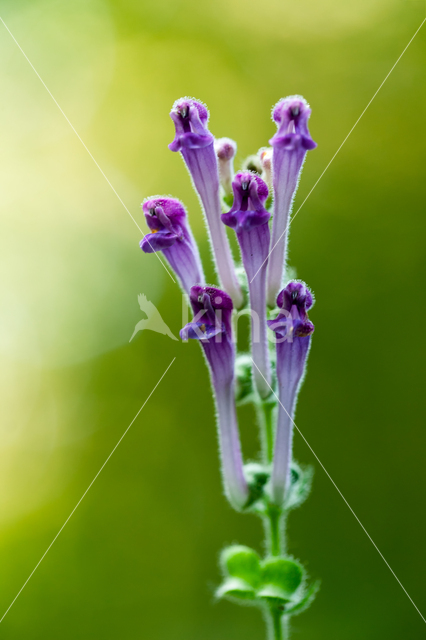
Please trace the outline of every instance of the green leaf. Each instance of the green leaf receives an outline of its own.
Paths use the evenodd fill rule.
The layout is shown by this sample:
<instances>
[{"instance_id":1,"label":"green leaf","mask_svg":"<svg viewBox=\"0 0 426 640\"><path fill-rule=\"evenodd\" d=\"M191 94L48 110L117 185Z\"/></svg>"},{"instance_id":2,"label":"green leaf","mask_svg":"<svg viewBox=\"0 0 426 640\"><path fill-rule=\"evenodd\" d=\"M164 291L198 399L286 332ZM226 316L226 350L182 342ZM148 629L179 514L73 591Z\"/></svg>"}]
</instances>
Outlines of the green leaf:
<instances>
[{"instance_id":1,"label":"green leaf","mask_svg":"<svg viewBox=\"0 0 426 640\"><path fill-rule=\"evenodd\" d=\"M316 580L309 588L300 600L298 600L295 604L291 604L286 607L285 613L291 615L296 615L302 612L308 608L311 604L315 598L318 591L320 587L320 582Z\"/></svg>"},{"instance_id":2,"label":"green leaf","mask_svg":"<svg viewBox=\"0 0 426 640\"><path fill-rule=\"evenodd\" d=\"M242 579L232 577L225 580L223 584L216 590L216 598L228 598L240 600L255 600L255 589Z\"/></svg>"},{"instance_id":3,"label":"green leaf","mask_svg":"<svg viewBox=\"0 0 426 640\"><path fill-rule=\"evenodd\" d=\"M255 593L258 598L267 599L272 603L272 601L277 603L282 604L290 602L289 596L279 587L275 585L269 584L264 586Z\"/></svg>"},{"instance_id":4,"label":"green leaf","mask_svg":"<svg viewBox=\"0 0 426 640\"><path fill-rule=\"evenodd\" d=\"M255 589L259 586L261 573L260 564L260 559L257 553L252 549L248 547L239 545L234 545L223 550L221 556L221 564L223 572L248 584L250 588Z\"/></svg>"},{"instance_id":5,"label":"green leaf","mask_svg":"<svg viewBox=\"0 0 426 640\"><path fill-rule=\"evenodd\" d=\"M280 557L276 558L268 558L262 563L261 572L261 587L258 593L258 597L279 599L289 601L302 583L304 571L300 565L292 560Z\"/></svg>"}]
</instances>

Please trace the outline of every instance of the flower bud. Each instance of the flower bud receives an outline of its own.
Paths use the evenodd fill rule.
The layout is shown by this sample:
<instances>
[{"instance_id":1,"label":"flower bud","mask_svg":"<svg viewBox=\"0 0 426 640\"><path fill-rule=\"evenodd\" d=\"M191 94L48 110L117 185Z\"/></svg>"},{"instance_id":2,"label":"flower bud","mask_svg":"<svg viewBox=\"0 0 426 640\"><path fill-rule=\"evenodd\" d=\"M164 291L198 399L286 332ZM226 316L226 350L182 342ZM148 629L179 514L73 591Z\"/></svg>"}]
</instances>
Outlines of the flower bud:
<instances>
[{"instance_id":1,"label":"flower bud","mask_svg":"<svg viewBox=\"0 0 426 640\"><path fill-rule=\"evenodd\" d=\"M270 148L264 148L259 151L259 155L260 161L262 168L262 172L261 176L268 186L271 191L273 186L272 183L272 158L273 150Z\"/></svg>"},{"instance_id":2,"label":"flower bud","mask_svg":"<svg viewBox=\"0 0 426 640\"><path fill-rule=\"evenodd\" d=\"M229 138L221 138L215 140L214 147L218 161L220 183L225 195L228 196L232 193L232 180L234 175L233 162L236 153L237 147L236 143Z\"/></svg>"}]
</instances>

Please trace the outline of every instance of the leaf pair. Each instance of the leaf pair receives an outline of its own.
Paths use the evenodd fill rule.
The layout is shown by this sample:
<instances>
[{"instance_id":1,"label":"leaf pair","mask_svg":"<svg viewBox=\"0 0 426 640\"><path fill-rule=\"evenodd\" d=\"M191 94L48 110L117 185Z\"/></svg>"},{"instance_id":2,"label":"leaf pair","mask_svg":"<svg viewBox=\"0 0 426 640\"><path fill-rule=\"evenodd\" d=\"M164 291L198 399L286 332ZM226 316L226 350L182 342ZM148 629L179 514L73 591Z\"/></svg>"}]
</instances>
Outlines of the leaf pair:
<instances>
[{"instance_id":1,"label":"leaf pair","mask_svg":"<svg viewBox=\"0 0 426 640\"><path fill-rule=\"evenodd\" d=\"M283 557L269 557L262 561L257 553L249 547L234 545L225 549L221 555L221 566L225 579L216 594L218 598L226 598L241 602L251 602L255 604L265 604L278 605L287 614L292 614L301 611L308 606L315 596L318 586L315 582L307 591L304 586L305 571L300 564L291 559Z\"/></svg>"}]
</instances>

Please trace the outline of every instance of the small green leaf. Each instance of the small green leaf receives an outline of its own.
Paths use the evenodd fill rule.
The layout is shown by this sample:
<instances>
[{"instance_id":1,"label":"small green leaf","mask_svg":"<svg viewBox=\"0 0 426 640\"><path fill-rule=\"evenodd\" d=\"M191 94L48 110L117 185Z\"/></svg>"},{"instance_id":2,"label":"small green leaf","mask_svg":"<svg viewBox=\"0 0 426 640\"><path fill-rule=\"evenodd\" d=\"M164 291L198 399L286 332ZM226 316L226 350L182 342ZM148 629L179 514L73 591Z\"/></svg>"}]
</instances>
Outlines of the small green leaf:
<instances>
[{"instance_id":1,"label":"small green leaf","mask_svg":"<svg viewBox=\"0 0 426 640\"><path fill-rule=\"evenodd\" d=\"M297 563L291 560L280 557L275 558L268 558L262 563L261 576L262 585L258 595L264 597L279 598L285 600L289 600L296 591L302 582L303 578L303 568Z\"/></svg>"},{"instance_id":2,"label":"small green leaf","mask_svg":"<svg viewBox=\"0 0 426 640\"><path fill-rule=\"evenodd\" d=\"M291 615L296 615L302 612L309 607L315 598L318 591L320 587L320 582L316 580L309 588L306 592L301 599L299 599L296 603L288 605L285 610L285 613Z\"/></svg>"},{"instance_id":3,"label":"small green leaf","mask_svg":"<svg viewBox=\"0 0 426 640\"><path fill-rule=\"evenodd\" d=\"M288 594L279 587L275 585L269 584L259 589L256 594L258 598L262 598L271 601L281 604L290 602Z\"/></svg>"},{"instance_id":4,"label":"small green leaf","mask_svg":"<svg viewBox=\"0 0 426 640\"><path fill-rule=\"evenodd\" d=\"M225 582L216 590L216 598L229 598L241 600L254 600L255 596L255 590L246 581L232 577L225 580Z\"/></svg>"},{"instance_id":5,"label":"small green leaf","mask_svg":"<svg viewBox=\"0 0 426 640\"><path fill-rule=\"evenodd\" d=\"M240 579L249 585L252 589L256 589L260 583L260 577L261 573L260 566L260 560L258 554L252 549L248 547L239 545L234 545L223 550L221 557L221 564L224 574Z\"/></svg>"}]
</instances>

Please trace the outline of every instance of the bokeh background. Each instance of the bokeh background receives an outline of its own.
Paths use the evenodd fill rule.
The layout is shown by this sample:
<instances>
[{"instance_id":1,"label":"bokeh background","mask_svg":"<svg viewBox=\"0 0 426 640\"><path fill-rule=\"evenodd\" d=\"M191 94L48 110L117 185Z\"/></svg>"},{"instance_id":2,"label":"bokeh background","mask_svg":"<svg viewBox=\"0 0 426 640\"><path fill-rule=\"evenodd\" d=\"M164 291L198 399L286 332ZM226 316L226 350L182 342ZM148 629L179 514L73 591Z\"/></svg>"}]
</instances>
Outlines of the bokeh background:
<instances>
[{"instance_id":1,"label":"bokeh background","mask_svg":"<svg viewBox=\"0 0 426 640\"><path fill-rule=\"evenodd\" d=\"M220 482L213 408L207 372L199 348L146 330L129 343L135 324L143 317L136 296L145 292L176 335L181 327L181 294L154 256L143 255L137 245L142 235L7 31L0 22L0 155L1 245L0 618L173 358L174 364L0 626L0 638L61 639L231 640L264 638L263 620L256 610L214 601L218 552L225 543L240 542L261 550L262 527L254 517L235 514L224 500ZM174 134L168 113L174 100L186 94L204 100L210 108L212 133L238 140L238 162L267 143L274 131L269 109L282 95L302 93L312 105L311 132L319 147L308 156L295 205L301 203L424 18L425 2L406 0L217 0L208 3L185 0L0 0L0 14L138 224L145 228L139 202L149 194L170 193L185 201L210 279L209 250L198 202L180 157L166 149ZM426 241L425 189L426 26L423 27L294 221L291 232L291 263L315 291L317 301L311 316L316 326L307 379L299 403L296 423L424 615L426 611L425 332ZM290 520L290 550L323 585L312 609L293 620L293 638L315 640L412 640L425 637L425 624L301 438L295 435L295 457L316 467L312 497ZM239 412L245 454L253 459L259 443L251 409Z\"/></svg>"}]
</instances>

